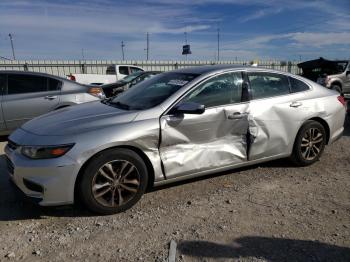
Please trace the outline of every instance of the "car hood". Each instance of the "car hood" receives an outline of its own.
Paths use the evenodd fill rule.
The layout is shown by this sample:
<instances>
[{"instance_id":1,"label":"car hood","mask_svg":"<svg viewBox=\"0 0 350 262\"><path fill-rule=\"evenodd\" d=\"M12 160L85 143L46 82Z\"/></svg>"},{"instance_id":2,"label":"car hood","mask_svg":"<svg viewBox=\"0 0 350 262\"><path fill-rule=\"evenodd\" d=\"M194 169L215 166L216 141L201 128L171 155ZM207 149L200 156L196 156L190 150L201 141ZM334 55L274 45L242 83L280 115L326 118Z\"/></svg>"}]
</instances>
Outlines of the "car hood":
<instances>
[{"instance_id":1,"label":"car hood","mask_svg":"<svg viewBox=\"0 0 350 262\"><path fill-rule=\"evenodd\" d=\"M39 135L62 135L77 134L111 126L117 124L131 122L137 115L137 111L128 111L120 109L104 104L97 100L96 102L86 103L80 105L64 108L38 117L24 124L22 127L25 131Z\"/></svg>"}]
</instances>

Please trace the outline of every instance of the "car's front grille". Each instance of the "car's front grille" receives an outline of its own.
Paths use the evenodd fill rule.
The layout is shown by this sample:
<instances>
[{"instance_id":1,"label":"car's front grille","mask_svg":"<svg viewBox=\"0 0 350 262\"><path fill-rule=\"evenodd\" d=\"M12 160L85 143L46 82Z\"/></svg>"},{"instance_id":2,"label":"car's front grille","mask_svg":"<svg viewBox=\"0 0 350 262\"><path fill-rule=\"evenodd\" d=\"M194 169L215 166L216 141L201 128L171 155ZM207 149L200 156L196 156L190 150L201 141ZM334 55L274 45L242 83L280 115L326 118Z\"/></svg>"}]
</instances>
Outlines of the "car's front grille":
<instances>
[{"instance_id":1,"label":"car's front grille","mask_svg":"<svg viewBox=\"0 0 350 262\"><path fill-rule=\"evenodd\" d=\"M12 141L10 140L8 140L8 144L7 145L10 150L16 150L18 147L18 145Z\"/></svg>"},{"instance_id":2,"label":"car's front grille","mask_svg":"<svg viewBox=\"0 0 350 262\"><path fill-rule=\"evenodd\" d=\"M6 164L7 166L8 171L12 176L14 173L14 166L10 159L5 155Z\"/></svg>"}]
</instances>

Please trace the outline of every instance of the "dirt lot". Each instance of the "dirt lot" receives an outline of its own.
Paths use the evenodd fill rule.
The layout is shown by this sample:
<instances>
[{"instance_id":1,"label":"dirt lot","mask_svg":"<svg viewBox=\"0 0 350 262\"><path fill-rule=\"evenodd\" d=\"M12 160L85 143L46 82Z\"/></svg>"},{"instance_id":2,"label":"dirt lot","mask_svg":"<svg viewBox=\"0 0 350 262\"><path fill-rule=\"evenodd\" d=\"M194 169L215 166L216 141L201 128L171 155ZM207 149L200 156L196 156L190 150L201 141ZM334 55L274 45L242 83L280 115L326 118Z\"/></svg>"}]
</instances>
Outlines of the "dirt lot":
<instances>
[{"instance_id":1,"label":"dirt lot","mask_svg":"<svg viewBox=\"0 0 350 262\"><path fill-rule=\"evenodd\" d=\"M0 260L47 261L165 261L168 255L170 241L175 240L177 244L177 261L269 261L273 262L288 261L350 261L350 120L347 121L344 137L335 144L327 147L321 160L312 166L303 168L295 168L283 160L229 172L217 174L212 176L166 187L147 193L133 209L118 215L102 217L93 216L80 208L65 207L57 208L41 208L24 200L10 185L4 174L4 162L1 158L0 182Z\"/></svg>"}]
</instances>

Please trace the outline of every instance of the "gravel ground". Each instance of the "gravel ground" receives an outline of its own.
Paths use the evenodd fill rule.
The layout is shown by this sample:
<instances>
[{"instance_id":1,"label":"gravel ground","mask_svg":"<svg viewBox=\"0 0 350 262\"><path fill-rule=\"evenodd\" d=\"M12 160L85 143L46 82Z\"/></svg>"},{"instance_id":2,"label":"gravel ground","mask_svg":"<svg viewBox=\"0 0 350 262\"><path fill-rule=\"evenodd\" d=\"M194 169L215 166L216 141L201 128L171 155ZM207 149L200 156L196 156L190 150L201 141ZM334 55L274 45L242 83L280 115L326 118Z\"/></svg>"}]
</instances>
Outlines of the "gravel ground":
<instances>
[{"instance_id":1,"label":"gravel ground","mask_svg":"<svg viewBox=\"0 0 350 262\"><path fill-rule=\"evenodd\" d=\"M180 183L155 190L146 194L134 208L124 213L111 216L94 216L78 207L42 208L27 201L9 184L7 177L0 175L0 261L20 260L29 261L165 261L168 255L170 241L175 240L177 244L177 261L269 261L273 262L288 261L350 261L350 119L347 119L345 135L334 144L327 147L320 161L311 166L303 168L295 168L284 160L277 161ZM0 157L0 174L4 174L4 157Z\"/></svg>"}]
</instances>

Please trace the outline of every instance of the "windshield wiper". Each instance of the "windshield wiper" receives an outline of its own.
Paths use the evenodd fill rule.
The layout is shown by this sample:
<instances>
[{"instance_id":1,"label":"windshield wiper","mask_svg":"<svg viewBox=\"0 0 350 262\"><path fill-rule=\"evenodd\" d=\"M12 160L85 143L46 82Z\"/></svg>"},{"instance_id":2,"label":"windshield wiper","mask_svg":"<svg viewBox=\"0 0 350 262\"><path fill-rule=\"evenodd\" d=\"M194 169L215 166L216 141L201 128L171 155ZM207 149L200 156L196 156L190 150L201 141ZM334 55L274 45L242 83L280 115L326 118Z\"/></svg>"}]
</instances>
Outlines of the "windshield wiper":
<instances>
[{"instance_id":1,"label":"windshield wiper","mask_svg":"<svg viewBox=\"0 0 350 262\"><path fill-rule=\"evenodd\" d=\"M130 109L130 106L121 102L117 101L119 102L113 102L109 101L110 104L112 104L121 109L128 110Z\"/></svg>"},{"instance_id":2,"label":"windshield wiper","mask_svg":"<svg viewBox=\"0 0 350 262\"><path fill-rule=\"evenodd\" d=\"M126 110L130 110L130 106L121 102L117 101L119 102L113 102L112 99L116 97L111 97L109 98L108 98L101 100L101 103L112 106L122 109Z\"/></svg>"}]
</instances>

